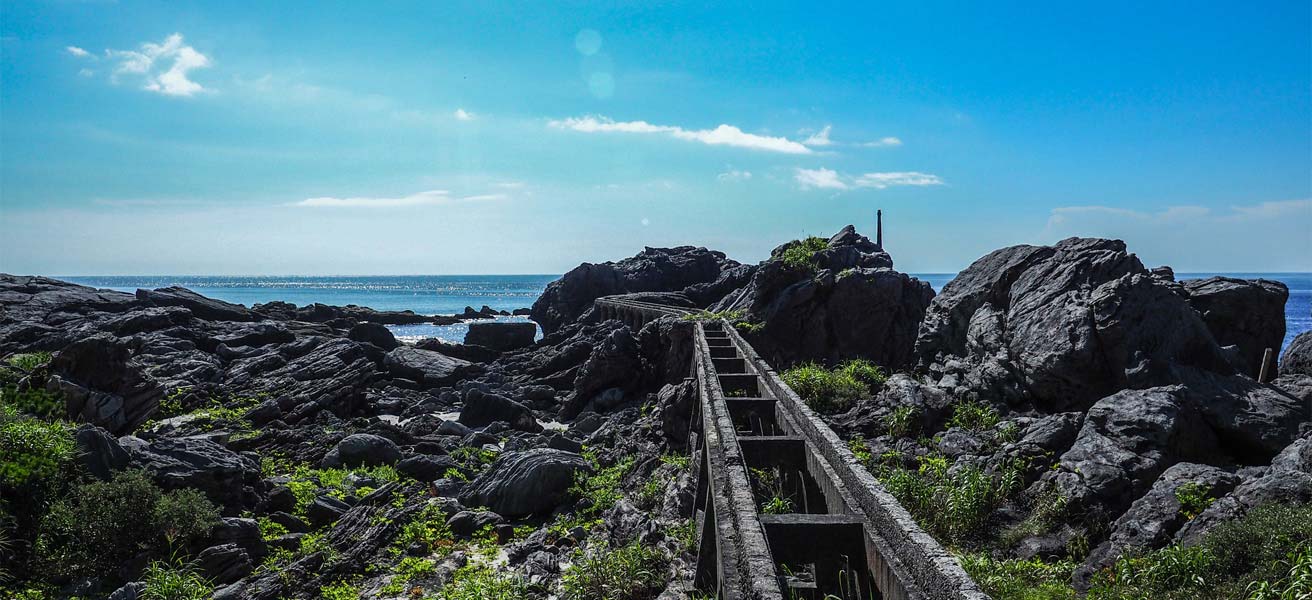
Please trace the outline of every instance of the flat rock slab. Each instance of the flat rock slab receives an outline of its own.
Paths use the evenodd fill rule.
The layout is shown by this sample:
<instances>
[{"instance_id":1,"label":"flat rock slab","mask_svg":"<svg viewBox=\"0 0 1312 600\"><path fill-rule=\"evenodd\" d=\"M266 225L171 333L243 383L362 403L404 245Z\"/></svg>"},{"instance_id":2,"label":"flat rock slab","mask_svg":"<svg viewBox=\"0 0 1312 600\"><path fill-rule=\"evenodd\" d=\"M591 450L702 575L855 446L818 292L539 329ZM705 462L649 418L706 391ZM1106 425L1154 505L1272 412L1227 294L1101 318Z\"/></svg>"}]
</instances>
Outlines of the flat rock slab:
<instances>
[{"instance_id":1,"label":"flat rock slab","mask_svg":"<svg viewBox=\"0 0 1312 600\"><path fill-rule=\"evenodd\" d=\"M537 324L530 322L490 322L486 323L471 323L463 343L486 347L499 352L503 352L531 346L537 331Z\"/></svg>"},{"instance_id":2,"label":"flat rock slab","mask_svg":"<svg viewBox=\"0 0 1312 600\"><path fill-rule=\"evenodd\" d=\"M451 383L461 378L475 369L473 363L433 351L404 346L390 351L384 359L384 365L393 375L410 379L429 385L441 385Z\"/></svg>"}]
</instances>

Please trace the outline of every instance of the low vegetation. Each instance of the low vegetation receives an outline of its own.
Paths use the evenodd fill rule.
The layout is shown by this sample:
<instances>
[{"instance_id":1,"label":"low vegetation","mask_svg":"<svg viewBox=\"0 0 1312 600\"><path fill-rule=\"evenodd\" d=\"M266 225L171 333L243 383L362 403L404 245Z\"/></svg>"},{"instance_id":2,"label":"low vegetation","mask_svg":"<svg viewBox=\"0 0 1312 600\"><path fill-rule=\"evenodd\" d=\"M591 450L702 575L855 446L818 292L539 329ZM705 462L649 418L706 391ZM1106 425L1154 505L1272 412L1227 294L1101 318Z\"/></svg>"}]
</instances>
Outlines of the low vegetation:
<instances>
[{"instance_id":1,"label":"low vegetation","mask_svg":"<svg viewBox=\"0 0 1312 600\"><path fill-rule=\"evenodd\" d=\"M576 552L573 564L562 576L563 598L567 600L591 600L603 598L609 600L639 600L655 597L665 585L668 560L660 550L634 542L622 547L613 549L605 548Z\"/></svg>"},{"instance_id":2,"label":"low vegetation","mask_svg":"<svg viewBox=\"0 0 1312 600\"><path fill-rule=\"evenodd\" d=\"M876 393L886 379L886 373L868 360L854 359L841 363L837 368L829 369L814 363L804 363L785 370L781 376L808 406L817 411L824 413L838 412L849 408L859 399Z\"/></svg>"},{"instance_id":3,"label":"low vegetation","mask_svg":"<svg viewBox=\"0 0 1312 600\"><path fill-rule=\"evenodd\" d=\"M783 246L781 251L776 255L788 268L810 271L815 271L818 267L816 254L828 247L828 239L812 236L799 240L795 240Z\"/></svg>"},{"instance_id":4,"label":"low vegetation","mask_svg":"<svg viewBox=\"0 0 1312 600\"><path fill-rule=\"evenodd\" d=\"M155 561L148 566L144 573L143 579L145 589L141 596L142 600L205 600L211 597L214 590L213 585L192 568L185 565L161 561Z\"/></svg>"}]
</instances>

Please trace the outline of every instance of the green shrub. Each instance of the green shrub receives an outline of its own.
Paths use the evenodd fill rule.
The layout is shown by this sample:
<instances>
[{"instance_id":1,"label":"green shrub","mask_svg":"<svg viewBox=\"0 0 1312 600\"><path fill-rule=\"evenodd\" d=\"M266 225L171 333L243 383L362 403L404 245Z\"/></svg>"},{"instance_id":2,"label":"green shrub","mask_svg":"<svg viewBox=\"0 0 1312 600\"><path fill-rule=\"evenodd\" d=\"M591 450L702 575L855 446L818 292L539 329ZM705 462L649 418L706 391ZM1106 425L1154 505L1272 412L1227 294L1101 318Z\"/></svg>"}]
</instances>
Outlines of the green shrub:
<instances>
[{"instance_id":1,"label":"green shrub","mask_svg":"<svg viewBox=\"0 0 1312 600\"><path fill-rule=\"evenodd\" d=\"M523 580L515 575L501 574L493 571L485 565L468 565L456 571L451 582L442 589L439 598L443 600L519 600L525 597L528 590Z\"/></svg>"},{"instance_id":2,"label":"green shrub","mask_svg":"<svg viewBox=\"0 0 1312 600\"><path fill-rule=\"evenodd\" d=\"M962 566L983 591L996 600L1074 600L1078 596L1068 583L1077 564L1070 561L1058 561L1049 563L1037 558L1026 560L1017 559L996 560L985 554L966 554L957 557Z\"/></svg>"},{"instance_id":3,"label":"green shrub","mask_svg":"<svg viewBox=\"0 0 1312 600\"><path fill-rule=\"evenodd\" d=\"M840 364L838 371L842 374L865 385L869 392L877 392L882 386L888 377L881 367L866 359L852 359Z\"/></svg>"},{"instance_id":4,"label":"green shrub","mask_svg":"<svg viewBox=\"0 0 1312 600\"><path fill-rule=\"evenodd\" d=\"M65 497L53 503L43 519L36 547L38 561L56 573L71 575L91 575L111 571L141 551L161 556L169 545L178 548L207 534L218 521L219 512L203 495L189 489L164 493L140 470L121 471L109 482L95 481L77 486Z\"/></svg>"},{"instance_id":5,"label":"green shrub","mask_svg":"<svg viewBox=\"0 0 1312 600\"><path fill-rule=\"evenodd\" d=\"M1174 494L1180 505L1180 514L1191 520L1203 512L1215 499L1208 495L1208 487L1198 482L1187 482L1176 488Z\"/></svg>"},{"instance_id":6,"label":"green shrub","mask_svg":"<svg viewBox=\"0 0 1312 600\"><path fill-rule=\"evenodd\" d=\"M815 271L818 267L818 262L815 255L828 247L828 241L824 238L811 236L801 240L796 240L786 245L778 256L788 268Z\"/></svg>"},{"instance_id":7,"label":"green shrub","mask_svg":"<svg viewBox=\"0 0 1312 600\"><path fill-rule=\"evenodd\" d=\"M69 427L63 422L48 422L21 415L11 406L0 406L0 487L17 488L52 479L69 465L75 457L75 444Z\"/></svg>"},{"instance_id":8,"label":"green shrub","mask_svg":"<svg viewBox=\"0 0 1312 600\"><path fill-rule=\"evenodd\" d=\"M948 461L942 457L930 456L919 459L918 469L914 471L898 466L880 466L875 473L885 487L931 534L952 545L977 545L982 542L992 512L1020 488L1014 483L1019 477L1010 472L1020 467L1014 464L998 475L991 475L971 466L950 471Z\"/></svg>"},{"instance_id":9,"label":"green shrub","mask_svg":"<svg viewBox=\"0 0 1312 600\"><path fill-rule=\"evenodd\" d=\"M708 322L718 321L722 319L732 322L742 320L746 314L743 310L709 311L704 309L685 314L680 318L685 321Z\"/></svg>"},{"instance_id":10,"label":"green shrub","mask_svg":"<svg viewBox=\"0 0 1312 600\"><path fill-rule=\"evenodd\" d=\"M666 583L666 568L669 561L659 549L644 546L636 541L618 549L576 553L573 565L562 576L562 597L566 600L589 600L603 598L610 600L637 600L654 597Z\"/></svg>"},{"instance_id":11,"label":"green shrub","mask_svg":"<svg viewBox=\"0 0 1312 600\"><path fill-rule=\"evenodd\" d=\"M394 541L393 546L397 553L407 550L410 546L418 544L424 548L426 552L435 552L445 555L454 545L454 536L446 522L447 518L440 505L432 503L426 505L414 518L405 524Z\"/></svg>"},{"instance_id":12,"label":"green shrub","mask_svg":"<svg viewBox=\"0 0 1312 600\"><path fill-rule=\"evenodd\" d=\"M986 404L970 401L966 401L957 404L954 408L953 415L949 421L949 427L957 427L974 431L985 431L993 429L999 421L999 415L996 409Z\"/></svg>"},{"instance_id":13,"label":"green shrub","mask_svg":"<svg viewBox=\"0 0 1312 600\"><path fill-rule=\"evenodd\" d=\"M1280 600L1312 598L1312 545L1304 544L1289 554L1287 559L1283 564L1288 566L1288 571L1282 578L1272 581L1254 581L1246 588L1249 600Z\"/></svg>"},{"instance_id":14,"label":"green shrub","mask_svg":"<svg viewBox=\"0 0 1312 600\"><path fill-rule=\"evenodd\" d=\"M580 511L584 517L594 517L614 506L624 495L621 486L623 479L633 467L636 461L635 457L630 457L610 467L602 469L596 469L595 457L585 454L594 465L595 474L590 475L585 471L576 471L576 479L569 492L572 496L584 501L584 508Z\"/></svg>"},{"instance_id":15,"label":"green shrub","mask_svg":"<svg viewBox=\"0 0 1312 600\"><path fill-rule=\"evenodd\" d=\"M910 405L898 407L891 412L886 419L889 437L902 438L911 437L919 433L921 426L921 411L919 407Z\"/></svg>"},{"instance_id":16,"label":"green shrub","mask_svg":"<svg viewBox=\"0 0 1312 600\"><path fill-rule=\"evenodd\" d=\"M320 600L358 600L360 597L360 591L357 586L345 581L340 581L320 588Z\"/></svg>"},{"instance_id":17,"label":"green shrub","mask_svg":"<svg viewBox=\"0 0 1312 600\"><path fill-rule=\"evenodd\" d=\"M850 373L846 373L841 370L830 370L813 363L805 363L783 371L781 376L785 383L809 406L818 412L827 413L837 412L847 408L857 400L868 393L869 388Z\"/></svg>"},{"instance_id":18,"label":"green shrub","mask_svg":"<svg viewBox=\"0 0 1312 600\"><path fill-rule=\"evenodd\" d=\"M214 590L213 585L193 569L184 566L155 561L148 566L144 574L145 589L142 596L143 600L205 600L211 597Z\"/></svg>"}]
</instances>

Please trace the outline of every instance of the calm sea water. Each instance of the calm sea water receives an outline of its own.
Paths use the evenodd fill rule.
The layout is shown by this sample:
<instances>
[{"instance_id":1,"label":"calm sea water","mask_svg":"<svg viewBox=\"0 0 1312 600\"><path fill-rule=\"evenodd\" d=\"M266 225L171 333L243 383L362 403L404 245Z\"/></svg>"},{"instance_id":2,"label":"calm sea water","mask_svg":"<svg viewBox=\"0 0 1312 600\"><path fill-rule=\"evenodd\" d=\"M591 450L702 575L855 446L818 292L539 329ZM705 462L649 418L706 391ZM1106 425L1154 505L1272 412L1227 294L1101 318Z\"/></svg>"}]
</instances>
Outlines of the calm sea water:
<instances>
[{"instance_id":1,"label":"calm sea water","mask_svg":"<svg viewBox=\"0 0 1312 600\"><path fill-rule=\"evenodd\" d=\"M278 300L304 305L316 302L333 305L355 304L381 310L410 310L422 314L449 314L461 312L466 305L477 309L484 305L508 311L529 306L558 275L442 275L438 276L355 276L313 277L303 276L261 277L175 276L93 276L60 278L80 284L129 292L142 288L150 289L178 285L217 299L248 305ZM1286 307L1286 344L1298 333L1312 329L1312 273L1227 273L1222 275L1245 278L1261 277L1281 281L1290 288L1290 297ZM439 337L451 341L462 341L467 327L463 325L443 326L409 325L391 327L395 334L403 338ZM955 274L927 273L914 275L929 283L938 292ZM1178 273L1178 279L1208 277L1216 273ZM509 321L525 319L506 317Z\"/></svg>"}]
</instances>

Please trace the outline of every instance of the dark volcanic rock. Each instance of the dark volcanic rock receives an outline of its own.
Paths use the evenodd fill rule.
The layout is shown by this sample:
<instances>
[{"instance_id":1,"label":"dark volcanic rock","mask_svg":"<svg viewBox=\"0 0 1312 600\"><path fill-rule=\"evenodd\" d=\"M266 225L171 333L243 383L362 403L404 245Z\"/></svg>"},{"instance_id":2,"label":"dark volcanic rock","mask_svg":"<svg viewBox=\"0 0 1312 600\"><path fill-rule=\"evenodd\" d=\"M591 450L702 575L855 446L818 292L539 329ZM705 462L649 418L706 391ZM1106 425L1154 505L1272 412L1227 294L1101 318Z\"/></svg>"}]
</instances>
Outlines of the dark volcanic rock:
<instances>
[{"instance_id":1,"label":"dark volcanic rock","mask_svg":"<svg viewBox=\"0 0 1312 600\"><path fill-rule=\"evenodd\" d=\"M202 575L217 585L225 585L241 579L253 572L254 566L247 551L234 544L223 544L206 548L197 556L196 561Z\"/></svg>"},{"instance_id":2,"label":"dark volcanic rock","mask_svg":"<svg viewBox=\"0 0 1312 600\"><path fill-rule=\"evenodd\" d=\"M156 306L180 306L186 308L199 318L220 321L253 321L259 317L243 306L205 297L185 288L175 286L151 290L137 289L136 297L146 304Z\"/></svg>"},{"instance_id":3,"label":"dark volcanic rock","mask_svg":"<svg viewBox=\"0 0 1312 600\"><path fill-rule=\"evenodd\" d=\"M74 436L78 449L79 462L93 475L102 480L110 480L114 472L125 468L129 462L129 456L117 440L102 428L83 423L76 431Z\"/></svg>"},{"instance_id":4,"label":"dark volcanic rock","mask_svg":"<svg viewBox=\"0 0 1312 600\"><path fill-rule=\"evenodd\" d=\"M144 469L164 489L194 488L203 492L213 501L232 513L255 504L255 491L260 484L259 468L251 459L243 457L204 437L158 438L149 442L127 435L119 441L129 454L131 467Z\"/></svg>"},{"instance_id":5,"label":"dark volcanic rock","mask_svg":"<svg viewBox=\"0 0 1312 600\"><path fill-rule=\"evenodd\" d=\"M1243 372L1252 377L1258 377L1264 352L1268 348L1278 354L1285 335L1285 304L1289 295L1287 286L1280 282L1263 279L1247 280L1225 277L1212 277L1206 279L1184 280L1180 282L1188 293L1189 303L1200 313L1217 342L1223 346L1237 346Z\"/></svg>"},{"instance_id":6,"label":"dark volcanic rock","mask_svg":"<svg viewBox=\"0 0 1312 600\"><path fill-rule=\"evenodd\" d=\"M515 429L532 433L542 432L543 428L536 420L531 410L523 405L498 394L486 393L474 387L465 394L464 403L459 416L459 422L470 427L483 427L497 421L507 422Z\"/></svg>"},{"instance_id":7,"label":"dark volcanic rock","mask_svg":"<svg viewBox=\"0 0 1312 600\"><path fill-rule=\"evenodd\" d=\"M306 509L306 514L312 527L316 529L335 522L350 509L350 505L341 500L325 495L320 495L315 498Z\"/></svg>"},{"instance_id":8,"label":"dark volcanic rock","mask_svg":"<svg viewBox=\"0 0 1312 600\"><path fill-rule=\"evenodd\" d=\"M359 342L369 343L384 350L393 350L400 345L388 328L380 323L362 322L353 326L348 334L349 339Z\"/></svg>"},{"instance_id":9,"label":"dark volcanic rock","mask_svg":"<svg viewBox=\"0 0 1312 600\"><path fill-rule=\"evenodd\" d=\"M499 514L512 518L549 512L567 498L567 493L578 471L591 471L587 461L577 454L550 449L536 449L527 451L505 454L460 494L460 502L467 506L486 506Z\"/></svg>"},{"instance_id":10,"label":"dark volcanic rock","mask_svg":"<svg viewBox=\"0 0 1312 600\"><path fill-rule=\"evenodd\" d=\"M394 375L417 381L429 386L438 386L452 383L478 370L470 362L432 351L406 346L401 346L389 352L384 360L384 364Z\"/></svg>"},{"instance_id":11,"label":"dark volcanic rock","mask_svg":"<svg viewBox=\"0 0 1312 600\"><path fill-rule=\"evenodd\" d=\"M425 483L439 479L450 469L459 467L456 461L449 456L416 455L405 458L396 465L397 470L403 475Z\"/></svg>"},{"instance_id":12,"label":"dark volcanic rock","mask_svg":"<svg viewBox=\"0 0 1312 600\"><path fill-rule=\"evenodd\" d=\"M1097 520L1097 514L1118 515L1146 490L1149 484L1171 465L1182 461L1209 462L1218 456L1218 445L1216 436L1186 396L1188 392L1182 385L1144 390L1126 390L1100 400L1089 409L1074 445L1061 456L1058 470L1045 475L1045 479L1054 479L1058 491L1077 509L1088 510L1088 519Z\"/></svg>"},{"instance_id":13,"label":"dark volcanic rock","mask_svg":"<svg viewBox=\"0 0 1312 600\"><path fill-rule=\"evenodd\" d=\"M1200 492L1211 498L1218 498L1233 490L1239 482L1239 477L1216 467L1191 463L1179 463L1164 471L1148 492L1134 502L1129 509L1113 523L1110 538L1092 551L1075 575L1082 587L1087 587L1089 578L1099 570L1109 567L1124 553L1157 549L1171 542L1174 535L1189 519L1175 493L1185 484L1201 485Z\"/></svg>"},{"instance_id":14,"label":"dark volcanic rock","mask_svg":"<svg viewBox=\"0 0 1312 600\"><path fill-rule=\"evenodd\" d=\"M1082 410L1102 397L1124 388L1145 388L1179 382L1174 369L1183 365L1230 375L1232 366L1198 313L1188 304L1182 287L1150 274L1121 241L1073 238L1049 247L1015 246L990 253L967 268L934 299L920 328L916 348L920 369L957 395L1035 405L1046 411Z\"/></svg>"},{"instance_id":15,"label":"dark volcanic rock","mask_svg":"<svg viewBox=\"0 0 1312 600\"><path fill-rule=\"evenodd\" d=\"M537 331L537 324L530 322L502 322L470 323L464 343L488 348L498 352L514 350L532 345Z\"/></svg>"},{"instance_id":16,"label":"dark volcanic rock","mask_svg":"<svg viewBox=\"0 0 1312 600\"><path fill-rule=\"evenodd\" d=\"M775 249L771 259L758 266L746 287L730 294L711 308L717 311L744 311L751 322L764 325L764 330L750 338L756 350L777 367L811 359L830 363L863 356L893 370L911 363L918 326L934 294L929 284L893 270L891 257L849 225L829 239L828 246L815 254L816 271L786 265L780 257L795 241Z\"/></svg>"},{"instance_id":17,"label":"dark volcanic rock","mask_svg":"<svg viewBox=\"0 0 1312 600\"><path fill-rule=\"evenodd\" d=\"M1280 361L1279 369L1281 374L1298 374L1312 376L1312 330L1298 334L1284 351Z\"/></svg>"},{"instance_id":18,"label":"dark volcanic rock","mask_svg":"<svg viewBox=\"0 0 1312 600\"><path fill-rule=\"evenodd\" d=\"M739 266L722 253L689 246L672 248L646 248L635 256L618 261L596 264L584 263L568 272L560 279L550 283L531 309L531 317L549 334L572 322L589 309L597 297L636 292L663 291L680 291L693 285L715 282L723 270Z\"/></svg>"},{"instance_id":19,"label":"dark volcanic rock","mask_svg":"<svg viewBox=\"0 0 1312 600\"><path fill-rule=\"evenodd\" d=\"M131 432L154 413L164 393L162 386L144 372L138 363L131 360L130 343L107 334L99 334L78 341L58 352L49 365L53 375L47 387L64 395L69 417L103 427L116 434Z\"/></svg>"},{"instance_id":20,"label":"dark volcanic rock","mask_svg":"<svg viewBox=\"0 0 1312 600\"><path fill-rule=\"evenodd\" d=\"M358 433L343 438L321 461L324 468L390 465L397 463L402 457L399 447L389 439L372 434Z\"/></svg>"},{"instance_id":21,"label":"dark volcanic rock","mask_svg":"<svg viewBox=\"0 0 1312 600\"><path fill-rule=\"evenodd\" d=\"M619 327L611 331L591 353L587 360L579 369L573 381L574 392L566 401L561 410L561 417L567 419L575 417L594 401L598 394L609 389L634 389L640 381L644 369L638 345L631 330L626 327Z\"/></svg>"}]
</instances>

